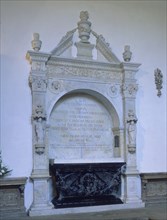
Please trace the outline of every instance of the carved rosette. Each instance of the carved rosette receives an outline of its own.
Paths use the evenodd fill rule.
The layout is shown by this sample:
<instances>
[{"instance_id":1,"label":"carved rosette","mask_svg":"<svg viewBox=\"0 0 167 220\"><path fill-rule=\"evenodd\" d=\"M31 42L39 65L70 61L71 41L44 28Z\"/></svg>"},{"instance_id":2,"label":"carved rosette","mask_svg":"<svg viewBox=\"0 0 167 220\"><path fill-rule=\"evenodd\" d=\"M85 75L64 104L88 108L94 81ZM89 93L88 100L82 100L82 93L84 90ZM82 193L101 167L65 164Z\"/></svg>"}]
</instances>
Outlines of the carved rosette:
<instances>
[{"instance_id":1,"label":"carved rosette","mask_svg":"<svg viewBox=\"0 0 167 220\"><path fill-rule=\"evenodd\" d=\"M63 85L63 81L59 80L52 80L49 84L49 90L54 93L58 93L62 91L64 89Z\"/></svg>"},{"instance_id":2,"label":"carved rosette","mask_svg":"<svg viewBox=\"0 0 167 220\"><path fill-rule=\"evenodd\" d=\"M115 84L113 84L109 87L108 92L109 96L115 98L113 97L117 97L119 94L120 90L120 86Z\"/></svg>"},{"instance_id":3,"label":"carved rosette","mask_svg":"<svg viewBox=\"0 0 167 220\"><path fill-rule=\"evenodd\" d=\"M122 88L122 92L124 97L133 98L137 97L136 96L136 94L138 90L138 85L134 83L126 84L127 83L123 84Z\"/></svg>"}]
</instances>

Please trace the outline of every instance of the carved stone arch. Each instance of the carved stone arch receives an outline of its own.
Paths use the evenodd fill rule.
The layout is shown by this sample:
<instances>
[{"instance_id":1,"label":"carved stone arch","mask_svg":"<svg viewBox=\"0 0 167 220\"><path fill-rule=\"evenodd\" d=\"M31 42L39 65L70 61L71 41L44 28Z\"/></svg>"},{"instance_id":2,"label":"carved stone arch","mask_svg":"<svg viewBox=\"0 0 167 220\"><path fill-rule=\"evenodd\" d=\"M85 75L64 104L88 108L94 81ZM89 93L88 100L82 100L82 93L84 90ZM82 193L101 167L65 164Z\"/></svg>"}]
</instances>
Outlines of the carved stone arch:
<instances>
[{"instance_id":1,"label":"carved stone arch","mask_svg":"<svg viewBox=\"0 0 167 220\"><path fill-rule=\"evenodd\" d=\"M110 162L115 156L120 156L120 149L116 149L117 152L115 152L114 145L114 139L115 135L120 136L120 122L119 117L114 107L110 101L102 94L96 91L89 89L77 89L66 93L59 97L53 105L48 118L49 130L49 140L48 144L49 152L49 158L62 163L65 157L64 163L67 162L68 158L66 158L67 152L71 151L71 154L73 154L71 147L74 148L73 144L85 148L85 147L89 148L88 145L93 145L92 147L97 150L102 147L106 149L106 151L110 152L110 156L106 155L102 149L101 154L105 154L101 157L96 155L97 162L102 160ZM83 160L88 161L91 157L91 150L89 150L89 158L87 158L82 155L75 158L71 158L74 160ZM61 151L63 149L65 153L59 152L57 151Z\"/></svg>"},{"instance_id":2,"label":"carved stone arch","mask_svg":"<svg viewBox=\"0 0 167 220\"><path fill-rule=\"evenodd\" d=\"M79 90L75 90L70 92L71 94L79 92L83 93L88 94L100 101L105 107L107 109L111 116L112 117L113 125L115 128L119 128L120 126L120 121L119 116L114 106L110 101L110 100L106 99L108 98L106 97L102 94L94 90L88 89L77 89Z\"/></svg>"},{"instance_id":3,"label":"carved stone arch","mask_svg":"<svg viewBox=\"0 0 167 220\"><path fill-rule=\"evenodd\" d=\"M102 94L97 91L89 89L76 89L68 92L64 92L55 97L55 98L52 102L48 110L47 115L47 124L49 124L49 119L53 109L57 102L64 97L69 94L74 94L81 93L90 95L100 101L106 108L110 114L112 118L113 122L114 129L115 128L120 128L120 119L116 109L111 101L106 98L108 97L106 97Z\"/></svg>"}]
</instances>

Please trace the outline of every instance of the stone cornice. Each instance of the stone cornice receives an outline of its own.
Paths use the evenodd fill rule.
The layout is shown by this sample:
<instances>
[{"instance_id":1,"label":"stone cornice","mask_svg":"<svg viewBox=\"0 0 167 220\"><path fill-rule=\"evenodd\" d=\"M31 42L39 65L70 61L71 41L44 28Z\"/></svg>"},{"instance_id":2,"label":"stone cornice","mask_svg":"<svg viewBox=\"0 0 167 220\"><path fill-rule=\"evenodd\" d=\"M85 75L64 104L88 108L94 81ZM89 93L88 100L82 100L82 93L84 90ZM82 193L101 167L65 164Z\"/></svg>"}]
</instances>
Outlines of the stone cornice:
<instances>
[{"instance_id":1,"label":"stone cornice","mask_svg":"<svg viewBox=\"0 0 167 220\"><path fill-rule=\"evenodd\" d=\"M12 185L21 185L25 184L28 178L26 177L14 177L10 178L2 178L0 182L0 186L2 186L7 185L5 186Z\"/></svg>"},{"instance_id":2,"label":"stone cornice","mask_svg":"<svg viewBox=\"0 0 167 220\"><path fill-rule=\"evenodd\" d=\"M39 52L33 51L28 51L26 55L26 59L30 62L31 65L33 61L38 62L47 62L49 58L51 55L50 53Z\"/></svg>"},{"instance_id":3,"label":"stone cornice","mask_svg":"<svg viewBox=\"0 0 167 220\"><path fill-rule=\"evenodd\" d=\"M102 54L109 62L114 63L120 63L119 59L118 59L112 51L111 48L110 48L108 43L107 43L102 35L98 35L96 33L95 37L97 35L96 46L97 50L99 50Z\"/></svg>"},{"instance_id":4,"label":"stone cornice","mask_svg":"<svg viewBox=\"0 0 167 220\"><path fill-rule=\"evenodd\" d=\"M94 60L88 61L90 60L84 60L84 61L79 59L56 57L51 57L47 63L48 67L50 65L66 65L76 67L80 67L96 69L109 70L122 71L120 64L113 63L101 62Z\"/></svg>"},{"instance_id":5,"label":"stone cornice","mask_svg":"<svg viewBox=\"0 0 167 220\"><path fill-rule=\"evenodd\" d=\"M138 71L138 67L142 64L137 63L133 63L129 62L130 63L122 62L120 65L121 68L125 71L130 71L137 72Z\"/></svg>"},{"instance_id":6,"label":"stone cornice","mask_svg":"<svg viewBox=\"0 0 167 220\"><path fill-rule=\"evenodd\" d=\"M144 181L145 178L146 180L153 179L151 180L158 179L167 179L167 172L156 172L158 173L154 172L156 173L141 173L140 175Z\"/></svg>"}]
</instances>

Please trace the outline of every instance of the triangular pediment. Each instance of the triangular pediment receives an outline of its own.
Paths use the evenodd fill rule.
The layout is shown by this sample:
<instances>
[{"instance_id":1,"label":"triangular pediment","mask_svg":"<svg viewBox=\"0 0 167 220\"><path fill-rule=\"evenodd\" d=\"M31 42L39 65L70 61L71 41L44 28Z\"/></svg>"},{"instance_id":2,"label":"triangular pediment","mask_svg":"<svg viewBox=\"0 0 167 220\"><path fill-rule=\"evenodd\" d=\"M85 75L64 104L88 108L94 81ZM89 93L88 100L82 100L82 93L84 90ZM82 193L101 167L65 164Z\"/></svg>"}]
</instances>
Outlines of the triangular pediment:
<instances>
[{"instance_id":1,"label":"triangular pediment","mask_svg":"<svg viewBox=\"0 0 167 220\"><path fill-rule=\"evenodd\" d=\"M91 54L93 49L97 51L94 52L96 53L97 61L101 61L105 62L116 63L116 64L120 63L119 59L116 56L112 51L111 47L110 47L109 43L106 42L105 38L101 35L99 35L91 29L91 23L88 19L88 13L86 12L80 12L84 14L80 15L81 20L82 21L78 22L78 27L72 30L67 32L62 38L58 44L51 52L51 56L55 57L56 56L72 58L74 57L72 53L72 49L75 45L77 47L77 51L79 55L79 57L77 54L76 58L79 58L87 60L91 60L93 56ZM76 35L77 33L78 31L79 37L81 40L77 42L74 41L74 34ZM90 37L90 36L95 38L96 42L96 44L95 45L88 41Z\"/></svg>"}]
</instances>

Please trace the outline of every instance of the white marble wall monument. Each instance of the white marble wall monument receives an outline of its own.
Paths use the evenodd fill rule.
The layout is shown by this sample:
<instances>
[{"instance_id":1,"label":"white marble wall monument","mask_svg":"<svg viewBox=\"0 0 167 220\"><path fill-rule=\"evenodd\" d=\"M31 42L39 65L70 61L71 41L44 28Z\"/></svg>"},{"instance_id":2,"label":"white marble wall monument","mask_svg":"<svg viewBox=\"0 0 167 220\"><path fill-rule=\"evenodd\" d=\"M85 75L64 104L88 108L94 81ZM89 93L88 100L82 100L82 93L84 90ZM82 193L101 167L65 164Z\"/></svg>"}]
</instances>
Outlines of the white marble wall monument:
<instances>
[{"instance_id":1,"label":"white marble wall monument","mask_svg":"<svg viewBox=\"0 0 167 220\"><path fill-rule=\"evenodd\" d=\"M38 33L33 34L32 46L33 50L28 51L26 56L31 66L29 79L32 95L32 130L33 136L32 140L33 152L33 168L31 176L34 188L33 203L29 212L31 216L85 211L92 210L91 207L60 209L55 209L50 201L49 193L51 185L49 183L49 162L51 159L55 163L75 163L126 162L126 171L122 177L122 199L124 203L120 205L98 207L97 210L125 208L132 207L136 208L144 205L141 200L140 190L141 184L136 164L136 124L137 122L135 100L138 87L135 77L137 71L140 64L130 62L132 53L129 46L125 46L123 54L124 62L121 62L114 54L102 35L99 35L92 30L88 12L82 11L80 14L80 20L74 30L67 32L58 45L49 53L39 52L42 44ZM89 41L90 35L96 39L96 46ZM73 35L79 36L78 42L73 42ZM73 47L77 48L76 58L73 54ZM97 53L97 59L94 58L94 53Z\"/></svg>"}]
</instances>

